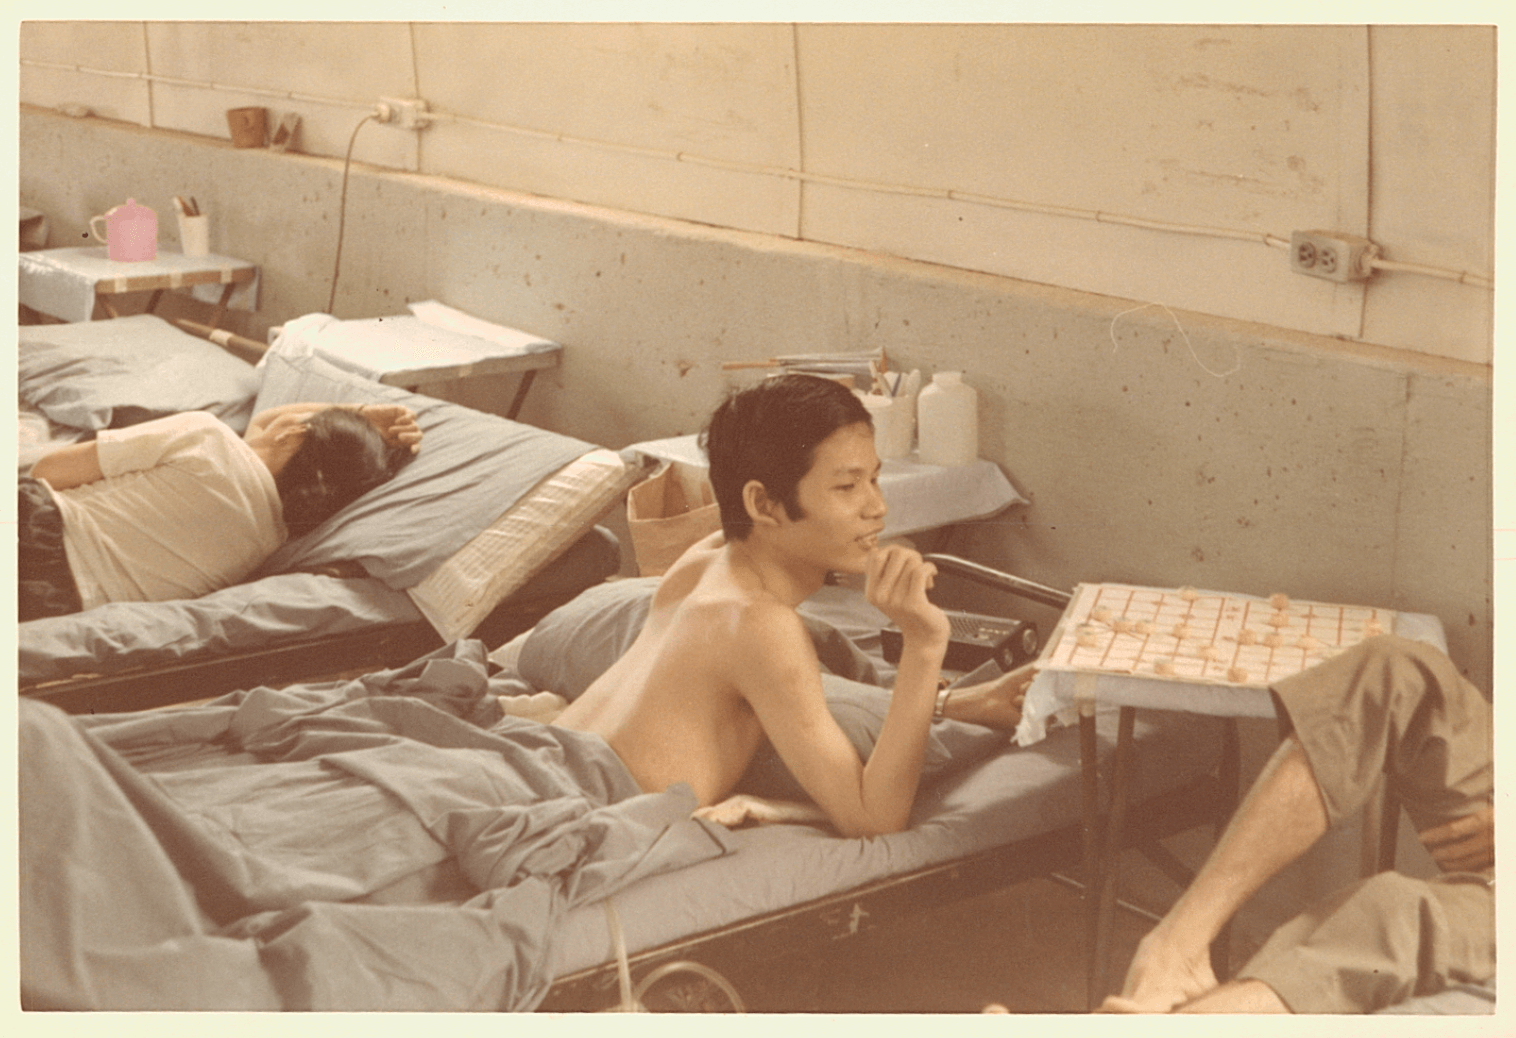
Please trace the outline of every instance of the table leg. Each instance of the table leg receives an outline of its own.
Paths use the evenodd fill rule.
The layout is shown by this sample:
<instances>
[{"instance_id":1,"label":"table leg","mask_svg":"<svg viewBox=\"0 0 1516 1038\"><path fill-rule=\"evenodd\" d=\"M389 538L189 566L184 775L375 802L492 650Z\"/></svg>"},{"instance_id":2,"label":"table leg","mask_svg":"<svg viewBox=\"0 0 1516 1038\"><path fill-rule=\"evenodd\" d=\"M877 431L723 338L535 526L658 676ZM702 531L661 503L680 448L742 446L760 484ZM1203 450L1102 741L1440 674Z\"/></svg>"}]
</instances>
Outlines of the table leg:
<instances>
[{"instance_id":1,"label":"table leg","mask_svg":"<svg viewBox=\"0 0 1516 1038\"><path fill-rule=\"evenodd\" d=\"M1082 790L1083 879L1084 883L1083 900L1085 923L1087 1009L1095 1008L1100 998L1096 952L1099 920L1098 897L1101 885L1100 840L1101 836L1098 782L1098 745L1093 702L1085 701L1079 704L1080 749Z\"/></svg>"},{"instance_id":2,"label":"table leg","mask_svg":"<svg viewBox=\"0 0 1516 1038\"><path fill-rule=\"evenodd\" d=\"M536 373L536 369L529 369L523 373L512 402L506 414L507 419L515 420L533 383Z\"/></svg>"},{"instance_id":3,"label":"table leg","mask_svg":"<svg viewBox=\"0 0 1516 1038\"><path fill-rule=\"evenodd\" d=\"M1132 761L1136 707L1123 706L1120 711L1116 754L1110 793L1111 805L1105 828L1104 848L1101 853L1101 884L1098 897L1094 951L1095 984L1096 1000L1102 1000L1108 989L1111 949L1111 933L1120 869L1120 857L1124 835L1125 818Z\"/></svg>"},{"instance_id":4,"label":"table leg","mask_svg":"<svg viewBox=\"0 0 1516 1038\"><path fill-rule=\"evenodd\" d=\"M226 311L236 286L235 282L229 282L224 287L222 292L209 320L209 326L214 329L219 327L219 323Z\"/></svg>"},{"instance_id":5,"label":"table leg","mask_svg":"<svg viewBox=\"0 0 1516 1038\"><path fill-rule=\"evenodd\" d=\"M154 312L163 295L164 289L157 289L152 291L145 308L144 313L150 314Z\"/></svg>"}]
</instances>

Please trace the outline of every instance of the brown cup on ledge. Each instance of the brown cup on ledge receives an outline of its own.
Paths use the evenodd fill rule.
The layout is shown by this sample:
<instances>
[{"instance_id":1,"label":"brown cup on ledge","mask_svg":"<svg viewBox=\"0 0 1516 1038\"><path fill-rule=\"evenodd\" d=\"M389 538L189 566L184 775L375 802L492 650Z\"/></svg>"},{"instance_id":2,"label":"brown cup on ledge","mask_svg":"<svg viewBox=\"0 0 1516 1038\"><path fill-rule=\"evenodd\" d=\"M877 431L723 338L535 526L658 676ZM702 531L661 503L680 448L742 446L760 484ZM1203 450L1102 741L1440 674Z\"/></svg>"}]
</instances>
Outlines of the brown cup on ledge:
<instances>
[{"instance_id":1,"label":"brown cup on ledge","mask_svg":"<svg viewBox=\"0 0 1516 1038\"><path fill-rule=\"evenodd\" d=\"M226 115L233 144L239 148L264 147L267 135L267 109L263 107L248 107L227 110Z\"/></svg>"}]
</instances>

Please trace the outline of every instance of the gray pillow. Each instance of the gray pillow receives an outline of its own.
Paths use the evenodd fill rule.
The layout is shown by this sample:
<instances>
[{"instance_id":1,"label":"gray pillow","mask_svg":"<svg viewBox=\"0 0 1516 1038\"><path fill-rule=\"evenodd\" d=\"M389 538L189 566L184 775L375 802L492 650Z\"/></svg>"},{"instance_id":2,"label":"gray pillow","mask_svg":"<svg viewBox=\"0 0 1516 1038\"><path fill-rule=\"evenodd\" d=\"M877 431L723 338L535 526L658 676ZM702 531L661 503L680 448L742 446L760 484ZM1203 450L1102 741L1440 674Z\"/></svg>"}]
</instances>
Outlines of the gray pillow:
<instances>
[{"instance_id":1,"label":"gray pillow","mask_svg":"<svg viewBox=\"0 0 1516 1038\"><path fill-rule=\"evenodd\" d=\"M260 383L257 369L217 345L184 332L152 314L140 314L108 321L19 327L18 332L18 395L55 423L89 431L122 427L179 412L201 410L214 414L239 433L245 430Z\"/></svg>"},{"instance_id":2,"label":"gray pillow","mask_svg":"<svg viewBox=\"0 0 1516 1038\"><path fill-rule=\"evenodd\" d=\"M258 411L291 402L396 403L411 407L424 434L421 451L392 479L361 497L305 536L291 540L266 560L258 575L309 570L357 559L368 574L401 591L421 582L545 478L593 449L593 444L352 375L315 356L275 347L265 356L256 406Z\"/></svg>"},{"instance_id":3,"label":"gray pillow","mask_svg":"<svg viewBox=\"0 0 1516 1038\"><path fill-rule=\"evenodd\" d=\"M515 667L517 673L535 689L554 692L571 701L580 695L629 648L644 624L659 577L620 579L592 586L539 621L523 643Z\"/></svg>"},{"instance_id":4,"label":"gray pillow","mask_svg":"<svg viewBox=\"0 0 1516 1038\"><path fill-rule=\"evenodd\" d=\"M642 628L660 577L615 580L590 588L540 621L523 643L516 665L517 674L535 689L553 691L572 701L629 648ZM830 623L805 614L801 611L823 666L822 682L829 709L863 760L867 760L876 742L889 706L891 692L866 680L874 672L868 658ZM932 725L921 777L924 783L993 753L1007 744L1006 732L944 719ZM776 799L803 800L809 799L772 748L765 743L739 785L738 791Z\"/></svg>"},{"instance_id":5,"label":"gray pillow","mask_svg":"<svg viewBox=\"0 0 1516 1038\"><path fill-rule=\"evenodd\" d=\"M863 761L867 761L877 740L890 704L890 692L885 689L852 681L830 674L822 674L822 682L829 710ZM924 785L997 752L1008 744L1008 733L944 718L930 726L920 781ZM779 800L810 800L808 796L770 745L764 744L739 783L736 791Z\"/></svg>"},{"instance_id":6,"label":"gray pillow","mask_svg":"<svg viewBox=\"0 0 1516 1038\"><path fill-rule=\"evenodd\" d=\"M522 646L516 666L517 674L536 689L553 691L572 701L632 645L643 625L660 577L641 577L613 581L591 587L538 622ZM880 684L875 663L834 625L809 613L804 602L799 610L825 672L868 684Z\"/></svg>"}]
</instances>

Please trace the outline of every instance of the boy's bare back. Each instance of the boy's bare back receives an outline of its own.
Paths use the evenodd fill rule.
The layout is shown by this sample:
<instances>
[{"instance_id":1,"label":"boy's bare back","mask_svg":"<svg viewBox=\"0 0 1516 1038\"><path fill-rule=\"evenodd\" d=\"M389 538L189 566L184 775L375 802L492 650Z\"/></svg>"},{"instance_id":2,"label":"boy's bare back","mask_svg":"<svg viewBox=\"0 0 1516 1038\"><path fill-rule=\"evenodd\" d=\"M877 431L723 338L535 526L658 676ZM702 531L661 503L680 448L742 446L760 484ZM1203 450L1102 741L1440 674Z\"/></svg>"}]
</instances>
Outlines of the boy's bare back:
<instances>
[{"instance_id":1,"label":"boy's bare back","mask_svg":"<svg viewBox=\"0 0 1516 1038\"><path fill-rule=\"evenodd\" d=\"M733 565L719 533L686 552L661 580L644 627L632 647L566 710L554 723L602 735L646 791L659 791L678 781L689 782L703 806L720 800L734 787L764 739L764 731L733 670L752 645L751 625L769 614L771 622L791 610L770 596L753 575ZM798 665L817 668L814 649L797 619L792 647Z\"/></svg>"}]
</instances>

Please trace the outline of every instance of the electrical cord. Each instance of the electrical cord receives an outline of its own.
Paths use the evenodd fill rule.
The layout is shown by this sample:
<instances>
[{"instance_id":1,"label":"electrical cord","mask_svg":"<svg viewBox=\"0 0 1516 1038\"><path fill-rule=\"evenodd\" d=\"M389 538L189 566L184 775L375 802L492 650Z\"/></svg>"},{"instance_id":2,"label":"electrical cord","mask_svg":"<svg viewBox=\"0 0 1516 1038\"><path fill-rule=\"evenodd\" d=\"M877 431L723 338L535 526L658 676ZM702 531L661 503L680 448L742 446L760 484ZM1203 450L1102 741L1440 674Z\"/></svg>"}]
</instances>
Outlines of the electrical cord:
<instances>
[{"instance_id":1,"label":"electrical cord","mask_svg":"<svg viewBox=\"0 0 1516 1038\"><path fill-rule=\"evenodd\" d=\"M377 110L370 113L357 123L352 132L345 155L339 202L339 218L334 265L329 300L326 310L327 314L333 314L342 251L345 223L345 205L352 153L358 133L366 123L380 118L380 114Z\"/></svg>"},{"instance_id":2,"label":"electrical cord","mask_svg":"<svg viewBox=\"0 0 1516 1038\"><path fill-rule=\"evenodd\" d=\"M700 976L719 989L728 1000L734 1012L741 1014L746 1012L745 1006L734 986L716 970L694 960L679 960L662 964L652 970L633 988L631 978L629 957L619 916L611 899L606 897L602 903L605 909L617 966L620 1001L611 1011L637 1013L648 1012L643 1000L644 995L656 982L676 972L691 972Z\"/></svg>"}]
</instances>

